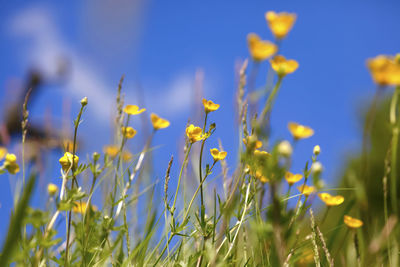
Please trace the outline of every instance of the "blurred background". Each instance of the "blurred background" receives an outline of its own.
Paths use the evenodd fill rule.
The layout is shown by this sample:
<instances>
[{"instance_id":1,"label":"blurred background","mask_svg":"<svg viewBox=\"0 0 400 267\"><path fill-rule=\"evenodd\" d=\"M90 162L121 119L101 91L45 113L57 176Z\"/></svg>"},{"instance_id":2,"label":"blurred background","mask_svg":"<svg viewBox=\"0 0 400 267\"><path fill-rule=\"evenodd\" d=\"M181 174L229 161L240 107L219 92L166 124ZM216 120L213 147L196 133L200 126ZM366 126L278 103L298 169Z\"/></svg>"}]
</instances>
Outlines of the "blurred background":
<instances>
[{"instance_id":1,"label":"blurred background","mask_svg":"<svg viewBox=\"0 0 400 267\"><path fill-rule=\"evenodd\" d=\"M34 85L36 89L29 105L31 129L72 138L73 120L78 112L80 99L87 95L89 103L79 130L79 155L83 163L94 151L101 152L104 145L112 143L116 92L121 75L125 74L123 89L126 103L147 107L148 113L134 118L131 124L139 133L129 144L133 154L140 152L149 128L149 113L154 112L171 121L170 127L157 133L153 144L157 150L153 154L154 180L163 178L171 154L177 158L171 171L177 173L184 140L184 131L188 118L199 124L199 108L202 96L221 105L220 110L211 114L211 120L217 123L217 131L208 144L209 148L217 146L219 137L228 155L229 172L233 172L233 167L237 160L238 139L235 118L235 106L238 66L248 55L246 36L253 31L265 39L273 40L263 14L269 10L295 12L298 16L295 26L281 46L281 54L300 62L299 70L285 78L272 114L272 140L291 139L286 125L291 120L310 126L315 130L315 136L296 144L292 172L301 172L306 160L310 159L314 145L321 145L322 152L319 158L324 166L323 180L333 188L341 172L341 167L348 156L360 150L362 127L359 118L376 89L365 66L365 59L381 54L396 54L399 50L400 1L339 1L332 2L310 1L239 1L203 1L199 3L184 1L97 0L72 2L66 1L21 1L15 2L2 0L0 4L0 121L2 134L8 119L14 115L13 105L19 106L27 88ZM29 151L36 154L43 167L34 203L44 203L47 197L46 186L49 181L61 185L58 160L62 153L60 149L46 149L51 144L42 144ZM8 218L13 204L13 194L21 174L14 176L5 174L0 177L0 218ZM20 155L20 134L9 140L2 138L10 152ZM265 61L260 69L257 87L264 86L268 65ZM0 220L0 237L5 231L9 220Z\"/></svg>"}]
</instances>

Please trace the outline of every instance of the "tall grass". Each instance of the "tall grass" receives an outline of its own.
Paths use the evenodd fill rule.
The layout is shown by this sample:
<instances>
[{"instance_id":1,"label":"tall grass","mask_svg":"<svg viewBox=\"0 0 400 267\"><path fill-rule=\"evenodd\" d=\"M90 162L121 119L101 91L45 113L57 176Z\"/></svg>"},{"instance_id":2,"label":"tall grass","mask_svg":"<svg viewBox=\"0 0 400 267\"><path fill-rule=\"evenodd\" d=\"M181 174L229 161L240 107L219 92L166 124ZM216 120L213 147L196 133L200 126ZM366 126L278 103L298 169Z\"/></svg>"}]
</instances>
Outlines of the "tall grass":
<instances>
[{"instance_id":1,"label":"tall grass","mask_svg":"<svg viewBox=\"0 0 400 267\"><path fill-rule=\"evenodd\" d=\"M236 118L239 140L236 165L228 167L225 157L236 157L225 153L219 140L219 147L206 151L206 144L218 138L218 125L210 122L215 113L219 112L219 105L210 100L202 99L204 124L200 127L189 123L186 128L182 163L174 156L162 166L153 166L164 169L166 173L163 183L154 182L145 167L150 163L149 152L157 153L152 144L153 136L163 134L163 129L169 126L169 121L155 114L149 115L153 128L141 150L135 156L129 153L127 143L135 140L136 130L130 127L130 117L149 112L134 105L124 105L122 76L116 94L115 144L106 148L103 153L96 153L86 158L77 152L77 140L86 105L90 105L90 99L83 98L74 125L74 134L72 144L55 164L60 164L61 180L59 185L49 185L46 210L35 209L28 206L34 187L35 173L31 173L28 182L24 182L26 169L22 145L22 177L18 176L19 166L14 154L0 153L4 160L0 172L16 175L15 179L23 179L23 190L10 217L10 225L0 254L0 267L13 263L20 266L213 266L399 266L398 187L399 118L400 57L381 56L367 62L374 80L380 88L395 89L390 101L375 99L365 122L362 156L350 159L344 170L343 179L337 188L325 188L323 181L323 168L318 159L321 149L317 145L304 160L304 170L293 170L291 163L295 144L313 136L314 128L289 121L288 128L294 139L274 142L270 138L270 119L275 101L279 96L279 90L285 90L285 81L299 66L297 61L283 57L279 48L295 22L296 14L267 12L266 19L276 41L264 41L254 33L248 36L250 59L244 61L240 71L237 91ZM258 70L260 64L270 64L267 84L257 91L254 87L257 71L252 71L247 80L248 64L254 64L253 70ZM24 105L22 144L29 133L26 101ZM314 213L313 205L319 201L323 206L322 212ZM80 176L91 177L88 186L80 184ZM155 187L163 185L163 196L157 196ZM198 181L192 189L184 181L189 180ZM179 173L173 173L173 165L179 165ZM101 201L95 206L91 200L95 197ZM221 164L221 172L215 172L215 166ZM390 129L381 126L389 124Z\"/></svg>"}]
</instances>

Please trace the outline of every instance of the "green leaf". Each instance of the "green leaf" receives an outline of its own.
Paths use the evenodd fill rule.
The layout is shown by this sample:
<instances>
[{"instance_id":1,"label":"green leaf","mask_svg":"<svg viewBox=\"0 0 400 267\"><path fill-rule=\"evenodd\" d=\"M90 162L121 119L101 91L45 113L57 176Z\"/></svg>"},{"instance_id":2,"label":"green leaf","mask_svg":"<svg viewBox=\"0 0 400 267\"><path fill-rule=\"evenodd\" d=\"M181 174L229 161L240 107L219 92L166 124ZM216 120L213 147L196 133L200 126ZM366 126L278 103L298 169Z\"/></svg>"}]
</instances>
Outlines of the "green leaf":
<instances>
[{"instance_id":1,"label":"green leaf","mask_svg":"<svg viewBox=\"0 0 400 267\"><path fill-rule=\"evenodd\" d=\"M0 266L9 266L10 258L19 242L18 242L21 237L21 230L24 216L25 216L27 208L28 208L28 204L31 198L36 179L36 175L32 174L29 179L24 190L20 199L16 207L15 212L11 217L10 224L8 229L8 233L2 248L2 252L0 258Z\"/></svg>"}]
</instances>

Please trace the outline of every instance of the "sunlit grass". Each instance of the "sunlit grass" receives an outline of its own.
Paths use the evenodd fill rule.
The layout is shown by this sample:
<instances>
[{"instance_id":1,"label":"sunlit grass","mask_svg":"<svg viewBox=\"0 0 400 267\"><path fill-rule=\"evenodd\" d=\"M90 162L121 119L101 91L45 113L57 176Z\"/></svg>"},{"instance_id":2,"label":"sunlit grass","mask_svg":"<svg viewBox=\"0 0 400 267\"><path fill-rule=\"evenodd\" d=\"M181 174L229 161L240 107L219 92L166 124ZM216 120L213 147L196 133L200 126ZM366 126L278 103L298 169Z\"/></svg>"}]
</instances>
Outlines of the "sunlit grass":
<instances>
[{"instance_id":1,"label":"sunlit grass","mask_svg":"<svg viewBox=\"0 0 400 267\"><path fill-rule=\"evenodd\" d=\"M4 147L0 147L0 174L8 173L22 180L22 190L15 193L16 204L10 217L9 227L1 252L0 267L13 263L19 266L49 266L53 265L74 266L282 266L399 266L398 190L399 138L400 56L381 56L368 60L367 65L374 81L379 87L395 88L389 104L389 113L371 109L365 123L363 144L371 144L371 149L364 145L360 162L350 160L343 180L338 188L327 188L323 180L323 166L318 157L323 149L317 143L307 158L303 159L304 169L292 170L292 160L295 144L313 136L319 128L288 121L288 131L293 139L274 142L270 138L270 119L275 101L289 76L299 68L299 62L282 56L279 47L291 30L296 20L296 14L266 12L266 21L276 39L268 42L254 33L248 35L250 60L245 60L240 70L236 105L239 142L239 154L235 165L229 167L225 158L237 158L223 150L223 138L218 147L205 151L206 143L220 138L212 119L221 106L208 99L201 99L204 124L196 126L189 121L185 128L182 163L174 156L163 166L151 166L166 172L163 183L152 180L149 155L158 152L152 145L154 135L163 135L163 129L170 127L170 120L136 105L124 105L122 76L116 95L115 142L88 156L77 154L77 142L79 128L91 99L83 97L74 125L73 140L69 140L57 163L62 177L59 184L48 184L46 210L32 209L28 204L34 190L37 174L33 168L26 169L24 156L28 116L26 105L29 95L25 99L22 127L22 161ZM138 130L132 127L131 116L146 115L153 129L137 154L130 152L127 143L134 142ZM265 100L252 88L258 73L247 76L248 63L270 65L266 88L273 88ZM374 148L382 146L385 140L368 139L380 125L373 119L381 114L390 128L386 133L390 140L384 154L375 155L375 161L367 160ZM375 188L369 184L371 175L377 168L374 162L380 162ZM155 187L163 185L163 195L157 197ZM88 185L82 185L82 175L91 178ZM178 174L172 171L172 165L180 166ZM30 169L29 180L25 182L25 171ZM22 162L23 173L21 177L18 162ZM377 201L383 204L377 208L372 208Z\"/></svg>"}]
</instances>

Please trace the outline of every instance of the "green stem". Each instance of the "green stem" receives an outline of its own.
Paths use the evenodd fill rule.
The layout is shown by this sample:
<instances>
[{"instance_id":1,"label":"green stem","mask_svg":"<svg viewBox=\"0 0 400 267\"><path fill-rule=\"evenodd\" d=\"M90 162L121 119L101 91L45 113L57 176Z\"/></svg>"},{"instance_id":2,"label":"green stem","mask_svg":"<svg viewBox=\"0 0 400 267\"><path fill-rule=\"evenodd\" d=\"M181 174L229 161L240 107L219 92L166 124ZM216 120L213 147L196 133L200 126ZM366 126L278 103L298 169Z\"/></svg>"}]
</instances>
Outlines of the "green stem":
<instances>
[{"instance_id":1,"label":"green stem","mask_svg":"<svg viewBox=\"0 0 400 267\"><path fill-rule=\"evenodd\" d=\"M185 213L183 217L182 224L186 223L185 222L188 218L191 207L192 206L197 195L200 190L201 187L205 181L208 176L208 174L206 174L206 175L200 184L197 188L193 196L190 201ZM158 263L165 251L169 245L172 239L172 238L175 234L176 233L171 233L171 236L169 237L167 242L158 258L155 263L154 266ZM212 170L217 161L214 161L213 165L210 167L210 171ZM174 210L173 209L175 205L173 205L173 208L170 210ZM179 180L178 183L179 185ZM190 150L190 147L189 148ZM175 201L174 202L175 204Z\"/></svg>"},{"instance_id":2,"label":"green stem","mask_svg":"<svg viewBox=\"0 0 400 267\"><path fill-rule=\"evenodd\" d=\"M260 125L261 125L266 122L268 115L273 106L273 104L278 93L283 79L283 76L278 76L278 80L269 96L260 116Z\"/></svg>"},{"instance_id":3,"label":"green stem","mask_svg":"<svg viewBox=\"0 0 400 267\"><path fill-rule=\"evenodd\" d=\"M396 87L391 101L390 108L390 122L392 125L392 144L391 152L392 150L391 157L391 188L390 186L392 209L396 215L398 210L397 207L397 156L398 152L399 134L399 121L397 115L400 90L400 86Z\"/></svg>"},{"instance_id":4,"label":"green stem","mask_svg":"<svg viewBox=\"0 0 400 267\"><path fill-rule=\"evenodd\" d=\"M204 251L205 247L205 233L206 229L205 222L205 213L204 198L202 182L203 181L202 174L202 163L203 151L206 139L206 138L202 140L202 142L200 151L199 164L199 180L201 196L200 219L201 217L201 227L203 231L203 240L202 251ZM205 113L205 118L204 125L202 130L202 134L206 133L205 132L206 127L207 123L208 112ZM203 257L203 253L202 252L199 258L197 266L201 266L202 261Z\"/></svg>"},{"instance_id":5,"label":"green stem","mask_svg":"<svg viewBox=\"0 0 400 267\"><path fill-rule=\"evenodd\" d=\"M79 113L75 122L74 137L73 142L73 146L72 167L72 176L73 178L71 188L72 190L74 187L74 182L78 185L76 178L75 170L76 170L75 162L76 150L76 143L78 126L79 126L81 118L85 105L81 105L81 108ZM66 243L65 258L65 263L67 267L69 265L68 260L69 245L71 228L72 216L72 212L70 209L68 216L67 237Z\"/></svg>"},{"instance_id":6,"label":"green stem","mask_svg":"<svg viewBox=\"0 0 400 267\"><path fill-rule=\"evenodd\" d=\"M286 199L287 199L284 209L285 207L285 211L286 211L288 204L290 195L291 189L293 185L294 184L289 184L287 193L286 194Z\"/></svg>"},{"instance_id":7,"label":"green stem","mask_svg":"<svg viewBox=\"0 0 400 267\"><path fill-rule=\"evenodd\" d=\"M299 212L299 207L300 201L303 195L302 192L299 196L297 203L296 202L295 212L294 216L293 216L289 225L289 229L291 226L296 220L298 216L297 215ZM301 188L302 190L303 191L308 179L308 176L305 176L304 182ZM306 199L307 201L307 198Z\"/></svg>"},{"instance_id":8,"label":"green stem","mask_svg":"<svg viewBox=\"0 0 400 267\"><path fill-rule=\"evenodd\" d=\"M173 204L171 210L173 212L174 212L177 198L180 186L181 180L182 175L185 164L186 165L188 158L192 145L192 143L190 143L188 148L183 162L181 167L179 175L178 182L174 198Z\"/></svg>"},{"instance_id":9,"label":"green stem","mask_svg":"<svg viewBox=\"0 0 400 267\"><path fill-rule=\"evenodd\" d=\"M331 207L329 206L327 206L327 208L325 212L320 225L322 225L327 217L329 211Z\"/></svg>"},{"instance_id":10,"label":"green stem","mask_svg":"<svg viewBox=\"0 0 400 267\"><path fill-rule=\"evenodd\" d=\"M117 191L118 172L121 161L121 157L123 148L126 140L125 136L122 133L122 139L121 144L118 155L117 164L117 170L115 174L114 181L114 185L112 197L112 205L110 210L109 217L112 218L114 211L115 204L114 206L114 204ZM129 123L130 116L128 113L127 119L125 125L125 127L127 127ZM120 130L122 129L117 129Z\"/></svg>"},{"instance_id":11,"label":"green stem","mask_svg":"<svg viewBox=\"0 0 400 267\"><path fill-rule=\"evenodd\" d=\"M200 215L201 213L201 220L202 224L204 224L205 210L204 201L204 197L202 183L203 178L202 177L202 161L203 151L206 139L203 139L201 145L199 161L199 184L201 184L200 188L201 202ZM202 131L202 135L203 133L204 135L207 122L208 113L206 112L204 124Z\"/></svg>"}]
</instances>

